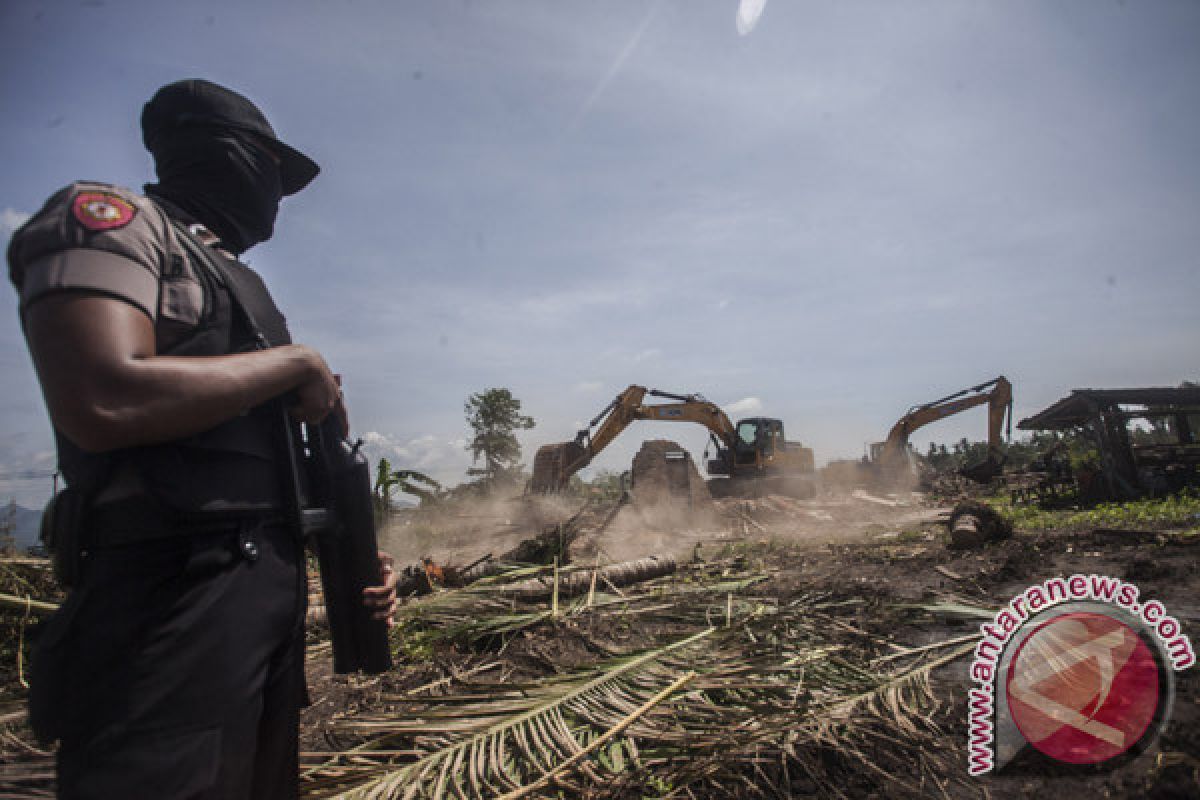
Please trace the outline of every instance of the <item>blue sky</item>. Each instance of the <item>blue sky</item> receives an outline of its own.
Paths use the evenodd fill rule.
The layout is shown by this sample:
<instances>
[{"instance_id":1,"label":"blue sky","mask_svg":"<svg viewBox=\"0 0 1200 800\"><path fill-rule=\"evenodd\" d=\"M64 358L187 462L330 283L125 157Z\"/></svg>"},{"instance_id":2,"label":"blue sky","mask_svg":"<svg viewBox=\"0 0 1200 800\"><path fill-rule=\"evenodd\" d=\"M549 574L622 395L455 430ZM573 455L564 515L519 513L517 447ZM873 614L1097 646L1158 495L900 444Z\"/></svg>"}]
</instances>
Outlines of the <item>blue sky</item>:
<instances>
[{"instance_id":1,"label":"blue sky","mask_svg":"<svg viewBox=\"0 0 1200 800\"><path fill-rule=\"evenodd\" d=\"M906 408L1004 373L1014 382L1018 420L1081 386L1171 385L1200 375L1195 352L1200 330L1200 4L1186 1L768 2L756 29L742 37L735 26L736 2L198 2L186 4L100 0L71 3L26 1L0 3L0 242L55 189L79 177L138 187L153 176L136 127L141 105L163 82L202 76L237 88L260 104L284 139L315 157L324 171L308 190L284 202L275 239L250 251L247 260L266 276L298 339L319 348L345 379L355 428L395 461L457 483L468 463L462 405L469 393L508 386L539 424L522 436L527 458L540 443L566 439L630 382L687 393L785 420L789 436L814 446L818 461L861 454ZM50 470L50 434L11 299L0 307L0 492L32 505L48 491L48 480L17 480L20 469ZM631 430L596 465L623 470L642 439L665 435L702 454L701 430L659 423ZM926 428L913 441L984 438L982 410Z\"/></svg>"}]
</instances>

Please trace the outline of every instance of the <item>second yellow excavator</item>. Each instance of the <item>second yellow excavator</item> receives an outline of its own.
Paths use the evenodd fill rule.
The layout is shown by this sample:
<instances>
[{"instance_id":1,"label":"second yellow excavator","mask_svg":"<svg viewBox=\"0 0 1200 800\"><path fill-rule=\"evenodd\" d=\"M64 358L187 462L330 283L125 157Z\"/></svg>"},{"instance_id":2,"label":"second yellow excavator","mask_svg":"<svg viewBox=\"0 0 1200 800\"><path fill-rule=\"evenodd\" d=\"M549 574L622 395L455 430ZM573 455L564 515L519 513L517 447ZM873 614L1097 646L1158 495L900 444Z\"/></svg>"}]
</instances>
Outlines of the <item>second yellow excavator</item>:
<instances>
[{"instance_id":1,"label":"second yellow excavator","mask_svg":"<svg viewBox=\"0 0 1200 800\"><path fill-rule=\"evenodd\" d=\"M716 450L716 458L707 462L707 473L729 479L708 482L715 493L756 496L770 492L810 498L814 493L814 457L811 449L785 439L783 423L777 419L758 417L742 419L735 426L719 407L697 394L681 395L631 385L620 394L570 441L543 446L536 452L530 489L535 493L563 491L572 476L585 467L631 423L638 420L691 422L706 426ZM662 404L644 404L646 396L676 401Z\"/></svg>"},{"instance_id":2,"label":"second yellow excavator","mask_svg":"<svg viewBox=\"0 0 1200 800\"><path fill-rule=\"evenodd\" d=\"M1007 417L1011 437L1012 384L1002 375L994 379L931 402L913 407L894 424L885 441L871 445L870 461L883 473L881 477L895 479L908 472L908 436L925 425L983 404L988 404L988 456L984 461L964 468L961 474L979 482L986 482L1000 473L1004 458L1001 435Z\"/></svg>"}]
</instances>

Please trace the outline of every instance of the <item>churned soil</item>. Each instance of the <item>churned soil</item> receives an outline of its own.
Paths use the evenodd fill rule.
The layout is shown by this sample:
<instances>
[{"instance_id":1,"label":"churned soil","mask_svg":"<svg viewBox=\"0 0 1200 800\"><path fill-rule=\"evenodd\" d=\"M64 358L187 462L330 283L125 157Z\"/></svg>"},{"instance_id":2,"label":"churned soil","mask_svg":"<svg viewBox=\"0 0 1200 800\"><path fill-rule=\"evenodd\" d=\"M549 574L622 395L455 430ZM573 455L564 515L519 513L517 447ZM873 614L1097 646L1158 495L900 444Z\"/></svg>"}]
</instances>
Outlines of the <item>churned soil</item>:
<instances>
[{"instance_id":1,"label":"churned soil","mask_svg":"<svg viewBox=\"0 0 1200 800\"><path fill-rule=\"evenodd\" d=\"M661 554L702 561L741 553L761 567L766 579L754 587L754 594L782 605L813 595L839 610L831 623L845 641L915 647L972 634L982 621L936 610L954 603L995 610L1032 584L1075 573L1105 575L1136 583L1143 598L1158 598L1196 643L1200 638L1200 535L1184 530L1016 530L1010 538L969 549L952 549L945 523L951 508L922 498L843 493L806 501L770 496L753 500L708 499L710 514L701 526L690 516L654 515L645 500L625 504L597 539L628 558ZM678 634L667 620L643 625L558 619L528 627L513 635L470 642L441 641L420 651L401 650L394 671L374 678L333 676L329 648L320 630L314 630L307 663L311 704L302 712L302 770L321 763L327 755L357 743L339 732L338 721L363 712L400 712L404 693L474 669L501 670L513 683L528 685L619 654L634 653ZM944 775L950 797L1018 798L1045 794L1096 797L1200 797L1200 667L1176 674L1174 707L1163 735L1144 752L1111 771L1080 775L1026 769L966 780L968 655L934 670L931 681L940 704L938 747L962 756L951 760L955 774ZM536 535L576 511L569 503L551 506L506 498L485 509L444 511L439 519L413 517L388 535L420 529L427 538L412 551L464 563L486 552L501 551L519 537ZM24 695L16 669L15 648L24 622L15 617L7 630L0 752L0 796L52 797L52 753L38 749L21 717ZM662 445L635 477L645 487L667 485ZM44 588L40 576L19 572L19 581ZM651 518L656 530L638 532L638 523Z\"/></svg>"}]
</instances>

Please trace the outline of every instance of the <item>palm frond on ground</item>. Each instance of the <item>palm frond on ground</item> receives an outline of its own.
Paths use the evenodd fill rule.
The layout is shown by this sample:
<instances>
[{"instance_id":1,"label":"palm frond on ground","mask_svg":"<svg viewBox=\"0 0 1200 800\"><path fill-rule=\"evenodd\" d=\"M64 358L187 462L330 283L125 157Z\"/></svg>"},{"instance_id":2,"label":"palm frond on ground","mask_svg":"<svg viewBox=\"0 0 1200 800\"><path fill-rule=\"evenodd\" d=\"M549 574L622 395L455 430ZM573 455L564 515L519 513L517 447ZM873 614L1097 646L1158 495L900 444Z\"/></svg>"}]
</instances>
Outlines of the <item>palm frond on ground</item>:
<instances>
[{"instance_id":1,"label":"palm frond on ground","mask_svg":"<svg viewBox=\"0 0 1200 800\"><path fill-rule=\"evenodd\" d=\"M409 613L405 632L472 642L539 629L566 634L631 620L644 629L661 628L670 639L636 653L622 654L568 674L521 682L497 669L446 681L441 697L396 699L393 711L348 717L336 725L339 736L357 737L361 744L307 774L308 795L383 798L534 796L559 792L578 797L789 795L807 790L838 797L865 785L914 796L945 792L946 748L934 746L938 736L929 677L932 670L962 655L973 643L960 640L908 650L887 647L865 635L856 639L832 623L844 609L819 597L802 597L782 606L774 599L747 594L764 576L736 563L695 566L624 592L593 592L568 604L537 607L503 596L503 578L476 590L437 594Z\"/></svg>"}]
</instances>

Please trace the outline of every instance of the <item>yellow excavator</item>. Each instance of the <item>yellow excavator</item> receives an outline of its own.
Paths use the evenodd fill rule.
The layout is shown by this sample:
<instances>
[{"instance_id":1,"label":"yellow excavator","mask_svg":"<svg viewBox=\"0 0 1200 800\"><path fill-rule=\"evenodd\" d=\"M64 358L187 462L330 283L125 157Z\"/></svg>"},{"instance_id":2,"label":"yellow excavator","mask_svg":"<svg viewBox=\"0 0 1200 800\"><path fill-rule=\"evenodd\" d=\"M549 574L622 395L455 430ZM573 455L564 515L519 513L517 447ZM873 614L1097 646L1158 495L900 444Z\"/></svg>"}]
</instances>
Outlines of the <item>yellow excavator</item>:
<instances>
[{"instance_id":1,"label":"yellow excavator","mask_svg":"<svg viewBox=\"0 0 1200 800\"><path fill-rule=\"evenodd\" d=\"M1012 384L1002 375L994 379L911 409L895 423L884 442L872 444L870 458L885 478L897 478L908 473L908 437L916 430L933 422L986 403L988 407L988 455L984 461L964 468L961 474L975 481L986 482L1000 473L1005 457L1002 448L1001 433L1007 418L1009 437L1011 434Z\"/></svg>"},{"instance_id":2,"label":"yellow excavator","mask_svg":"<svg viewBox=\"0 0 1200 800\"><path fill-rule=\"evenodd\" d=\"M572 476L585 467L631 423L640 420L690 422L706 426L717 457L707 462L707 473L729 479L708 482L714 494L755 495L774 493L810 498L814 493L814 457L811 449L785 439L783 424L780 420L760 417L742 419L735 426L719 407L697 394L681 395L631 385L620 394L570 441L542 446L535 454L530 490L537 493L550 493L563 490ZM644 404L646 396L674 401L660 404Z\"/></svg>"}]
</instances>

